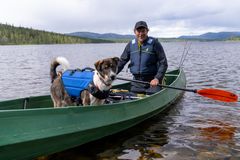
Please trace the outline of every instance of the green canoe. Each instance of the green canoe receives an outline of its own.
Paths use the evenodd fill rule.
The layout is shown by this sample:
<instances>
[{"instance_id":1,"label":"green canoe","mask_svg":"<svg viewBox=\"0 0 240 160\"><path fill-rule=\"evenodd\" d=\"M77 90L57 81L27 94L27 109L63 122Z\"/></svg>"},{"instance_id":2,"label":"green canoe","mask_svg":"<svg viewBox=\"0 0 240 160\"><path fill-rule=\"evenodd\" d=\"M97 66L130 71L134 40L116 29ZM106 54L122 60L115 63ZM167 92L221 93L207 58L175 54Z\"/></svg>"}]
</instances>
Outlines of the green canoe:
<instances>
[{"instance_id":1,"label":"green canoe","mask_svg":"<svg viewBox=\"0 0 240 160\"><path fill-rule=\"evenodd\" d=\"M159 92L150 96L134 100L124 101L117 103L107 104L100 106L78 107L67 107L54 109L49 95L47 96L31 97L0 102L0 160L22 159L23 160L54 153L78 146L82 144L102 138L124 130L133 126L159 113L168 107L173 103L182 95L183 91L174 89L165 88ZM171 71L166 73L166 85L185 88L186 82L185 74L182 69L181 69ZM129 88L129 82L124 84L116 85L115 88Z\"/></svg>"}]
</instances>

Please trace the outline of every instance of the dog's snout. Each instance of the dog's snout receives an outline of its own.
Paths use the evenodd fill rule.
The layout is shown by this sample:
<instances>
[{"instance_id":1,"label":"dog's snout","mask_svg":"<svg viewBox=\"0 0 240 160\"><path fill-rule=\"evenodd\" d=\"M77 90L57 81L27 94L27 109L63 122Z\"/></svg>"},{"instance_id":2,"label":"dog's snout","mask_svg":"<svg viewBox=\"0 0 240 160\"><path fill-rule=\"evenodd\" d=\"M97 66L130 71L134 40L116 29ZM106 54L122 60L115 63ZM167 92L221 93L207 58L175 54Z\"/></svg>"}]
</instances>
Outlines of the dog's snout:
<instances>
[{"instance_id":1,"label":"dog's snout","mask_svg":"<svg viewBox=\"0 0 240 160\"><path fill-rule=\"evenodd\" d=\"M110 79L111 77L111 80L115 80L116 79L116 75L111 75Z\"/></svg>"}]
</instances>

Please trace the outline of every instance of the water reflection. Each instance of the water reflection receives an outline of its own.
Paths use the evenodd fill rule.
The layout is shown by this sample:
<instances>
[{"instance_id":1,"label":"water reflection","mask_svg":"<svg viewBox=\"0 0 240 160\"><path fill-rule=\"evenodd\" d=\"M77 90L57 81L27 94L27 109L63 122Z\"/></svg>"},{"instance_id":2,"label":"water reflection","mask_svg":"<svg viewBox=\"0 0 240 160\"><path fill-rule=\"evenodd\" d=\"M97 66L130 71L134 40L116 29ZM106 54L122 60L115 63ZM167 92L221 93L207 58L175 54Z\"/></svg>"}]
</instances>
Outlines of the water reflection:
<instances>
[{"instance_id":1,"label":"water reflection","mask_svg":"<svg viewBox=\"0 0 240 160\"><path fill-rule=\"evenodd\" d=\"M238 129L231 124L217 120L213 120L210 119L206 120L200 120L196 123L201 123L205 125L203 127L199 127L201 138L202 138L208 141L233 141L234 135L235 137L236 129Z\"/></svg>"},{"instance_id":2,"label":"water reflection","mask_svg":"<svg viewBox=\"0 0 240 160\"><path fill-rule=\"evenodd\" d=\"M146 131L140 135L132 137L125 142L124 141L123 145L125 149L123 150L121 155L116 158L121 159L138 159L145 160L153 158L162 158L161 151L161 146L162 146L168 143L168 133L166 121L165 116L167 115L159 114L158 117L153 118L152 121L147 121L148 125L150 124L154 124L154 125L151 126L147 128L145 128ZM158 122L160 123L155 123L155 125L154 122Z\"/></svg>"},{"instance_id":3,"label":"water reflection","mask_svg":"<svg viewBox=\"0 0 240 160\"><path fill-rule=\"evenodd\" d=\"M200 131L200 132L198 136L198 141L197 139L198 146L203 146L204 144L204 147L199 147L198 152L196 156L200 159L204 159L208 158L213 159L229 159L235 157L235 158L240 156L239 154L240 148L238 144L236 144L236 139L237 141L236 135L237 131L237 127L232 124L220 120L212 119L207 119L205 120L197 120L196 123L200 126L196 128Z\"/></svg>"}]
</instances>

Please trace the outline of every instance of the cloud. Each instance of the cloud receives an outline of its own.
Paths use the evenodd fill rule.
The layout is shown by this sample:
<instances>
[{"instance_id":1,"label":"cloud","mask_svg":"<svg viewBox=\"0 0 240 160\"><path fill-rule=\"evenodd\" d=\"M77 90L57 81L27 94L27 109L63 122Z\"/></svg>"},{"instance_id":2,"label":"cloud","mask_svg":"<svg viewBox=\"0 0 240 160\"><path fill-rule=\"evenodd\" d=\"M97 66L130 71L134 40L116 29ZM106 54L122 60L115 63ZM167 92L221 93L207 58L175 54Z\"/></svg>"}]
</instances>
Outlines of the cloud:
<instances>
[{"instance_id":1,"label":"cloud","mask_svg":"<svg viewBox=\"0 0 240 160\"><path fill-rule=\"evenodd\" d=\"M240 30L240 22L236 19L239 14L240 1L236 0L210 0L180 0L150 0L146 1L142 0L123 0L119 1L109 0L70 0L66 1L48 0L20 0L7 0L9 1L2 0L0 8L0 22L12 24L19 26L31 27L33 28L64 33L79 31L86 31L104 33L111 32L123 34L132 34L135 22L139 20L144 20L148 22L150 29L150 34L154 36L166 37L173 36L179 36L183 34L200 34L207 31Z\"/></svg>"}]
</instances>

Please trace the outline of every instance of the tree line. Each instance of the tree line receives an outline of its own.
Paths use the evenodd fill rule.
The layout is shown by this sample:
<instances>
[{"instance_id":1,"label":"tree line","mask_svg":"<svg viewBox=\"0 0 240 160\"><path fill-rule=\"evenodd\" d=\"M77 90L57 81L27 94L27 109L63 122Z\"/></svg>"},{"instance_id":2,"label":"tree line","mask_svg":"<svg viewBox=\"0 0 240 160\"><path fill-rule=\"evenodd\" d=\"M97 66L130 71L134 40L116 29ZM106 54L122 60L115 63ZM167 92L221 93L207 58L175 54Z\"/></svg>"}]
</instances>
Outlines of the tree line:
<instances>
[{"instance_id":1,"label":"tree line","mask_svg":"<svg viewBox=\"0 0 240 160\"><path fill-rule=\"evenodd\" d=\"M30 28L18 27L16 27L12 25L6 24L1 24L0 22L0 45L13 45L32 44L64 44L83 43L106 43L113 42L108 40L104 40L85 38L73 36L70 36L62 34L51 32L43 31Z\"/></svg>"},{"instance_id":2,"label":"tree line","mask_svg":"<svg viewBox=\"0 0 240 160\"><path fill-rule=\"evenodd\" d=\"M238 37L232 37L228 39L231 41L240 41L240 36L236 36Z\"/></svg>"}]
</instances>

